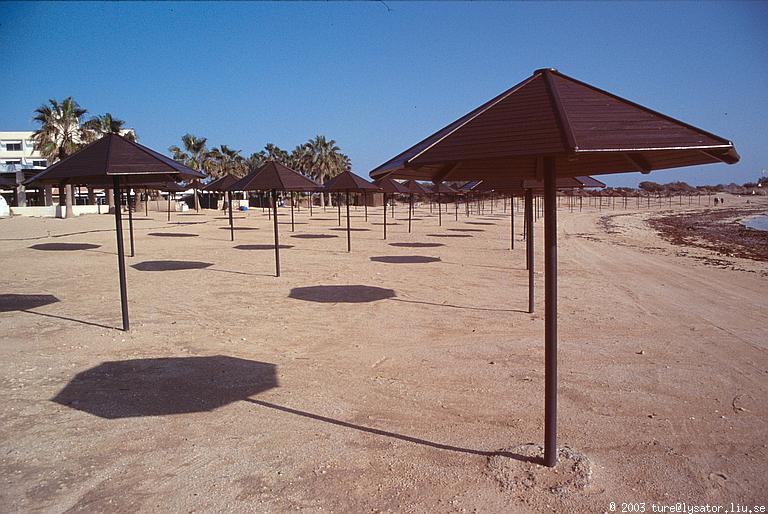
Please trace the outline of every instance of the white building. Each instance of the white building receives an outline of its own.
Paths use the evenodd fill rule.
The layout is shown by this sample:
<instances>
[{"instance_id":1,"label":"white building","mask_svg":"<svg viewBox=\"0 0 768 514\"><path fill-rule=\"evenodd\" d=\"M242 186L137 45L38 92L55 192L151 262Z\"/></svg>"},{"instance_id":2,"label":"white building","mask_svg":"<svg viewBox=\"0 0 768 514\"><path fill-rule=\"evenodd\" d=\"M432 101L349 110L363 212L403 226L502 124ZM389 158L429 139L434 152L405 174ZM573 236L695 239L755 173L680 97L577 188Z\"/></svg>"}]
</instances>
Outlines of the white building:
<instances>
[{"instance_id":1,"label":"white building","mask_svg":"<svg viewBox=\"0 0 768 514\"><path fill-rule=\"evenodd\" d=\"M32 139L33 131L0 131L0 171L9 172L19 168L24 169L44 169L48 164L45 158L41 157L40 153L35 150L35 145ZM10 165L16 165L15 169Z\"/></svg>"}]
</instances>

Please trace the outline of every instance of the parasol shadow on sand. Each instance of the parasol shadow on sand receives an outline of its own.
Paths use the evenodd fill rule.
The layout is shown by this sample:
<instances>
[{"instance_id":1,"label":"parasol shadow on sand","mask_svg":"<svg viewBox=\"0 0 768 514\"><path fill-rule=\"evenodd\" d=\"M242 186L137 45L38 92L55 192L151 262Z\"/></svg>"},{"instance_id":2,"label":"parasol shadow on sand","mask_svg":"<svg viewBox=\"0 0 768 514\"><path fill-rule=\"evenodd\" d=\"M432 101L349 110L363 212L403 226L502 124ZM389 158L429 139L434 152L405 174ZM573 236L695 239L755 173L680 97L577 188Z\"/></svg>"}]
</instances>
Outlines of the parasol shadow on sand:
<instances>
[{"instance_id":1,"label":"parasol shadow on sand","mask_svg":"<svg viewBox=\"0 0 768 514\"><path fill-rule=\"evenodd\" d=\"M279 386L275 364L219 355L215 356L190 357L154 358L104 362L78 374L50 401L106 419L115 419L209 412Z\"/></svg>"},{"instance_id":2,"label":"parasol shadow on sand","mask_svg":"<svg viewBox=\"0 0 768 514\"><path fill-rule=\"evenodd\" d=\"M417 248L428 248L441 247L446 245L442 243L433 243L411 242L399 242L397 243L389 243L389 245L394 247Z\"/></svg>"},{"instance_id":3,"label":"parasol shadow on sand","mask_svg":"<svg viewBox=\"0 0 768 514\"><path fill-rule=\"evenodd\" d=\"M214 265L212 263L197 261L160 260L155 261L146 261L134 264L131 267L139 271L157 272L158 271L174 271L187 270L204 269Z\"/></svg>"},{"instance_id":4,"label":"parasol shadow on sand","mask_svg":"<svg viewBox=\"0 0 768 514\"><path fill-rule=\"evenodd\" d=\"M375 262L391 264L419 264L439 262L442 260L438 257L415 255L404 255L402 256L378 256L370 257L370 261Z\"/></svg>"},{"instance_id":5,"label":"parasol shadow on sand","mask_svg":"<svg viewBox=\"0 0 768 514\"><path fill-rule=\"evenodd\" d=\"M96 249L102 246L98 244L86 243L42 243L29 246L28 248L43 251L74 251Z\"/></svg>"},{"instance_id":6,"label":"parasol shadow on sand","mask_svg":"<svg viewBox=\"0 0 768 514\"><path fill-rule=\"evenodd\" d=\"M340 236L333 234L296 234L289 237L300 239L325 239L336 238Z\"/></svg>"},{"instance_id":7,"label":"parasol shadow on sand","mask_svg":"<svg viewBox=\"0 0 768 514\"><path fill-rule=\"evenodd\" d=\"M149 236L156 237L184 238L185 237L198 237L200 234L190 233L172 233L170 232L166 233L156 232L146 234Z\"/></svg>"},{"instance_id":8,"label":"parasol shadow on sand","mask_svg":"<svg viewBox=\"0 0 768 514\"><path fill-rule=\"evenodd\" d=\"M372 286L360 285L320 285L316 286L298 287L290 290L289 298L320 303L364 303L384 300L390 298L394 298L396 295L394 290Z\"/></svg>"}]
</instances>

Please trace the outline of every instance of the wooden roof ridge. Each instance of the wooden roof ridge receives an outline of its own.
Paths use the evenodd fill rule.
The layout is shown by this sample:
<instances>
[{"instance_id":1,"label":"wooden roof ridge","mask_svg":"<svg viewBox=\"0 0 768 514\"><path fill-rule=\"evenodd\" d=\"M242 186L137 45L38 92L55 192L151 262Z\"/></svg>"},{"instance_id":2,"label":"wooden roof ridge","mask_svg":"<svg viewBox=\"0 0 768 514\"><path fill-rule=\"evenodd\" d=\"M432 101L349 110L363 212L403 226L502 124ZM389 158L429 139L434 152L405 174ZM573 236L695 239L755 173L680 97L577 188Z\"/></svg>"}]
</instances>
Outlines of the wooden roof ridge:
<instances>
[{"instance_id":1,"label":"wooden roof ridge","mask_svg":"<svg viewBox=\"0 0 768 514\"><path fill-rule=\"evenodd\" d=\"M698 132L710 138L720 141L723 146L733 146L733 142L713 133L677 119L673 117L627 99L588 83L581 81L552 68L547 68L536 71L543 73L547 79L547 83L558 99L557 104L560 109L564 106L559 96L559 87L556 82L552 78L553 75L588 89L598 94L607 96L614 100L640 110L674 124L679 125L693 131ZM574 145L575 151L599 151L599 149L581 149L575 142L574 136ZM563 112L562 123L571 130L567 115ZM621 149L612 148L603 150L610 151L620 151ZM641 150L652 150L653 148L645 148ZM708 148L712 145L706 145Z\"/></svg>"},{"instance_id":2,"label":"wooden roof ridge","mask_svg":"<svg viewBox=\"0 0 768 514\"><path fill-rule=\"evenodd\" d=\"M413 160L476 118L526 85L537 77L534 75L511 87L485 103L446 126L438 130L432 134L396 156L380 165L369 173L371 176L379 169L387 167L400 161L402 165L407 165L409 161Z\"/></svg>"},{"instance_id":3,"label":"wooden roof ridge","mask_svg":"<svg viewBox=\"0 0 768 514\"><path fill-rule=\"evenodd\" d=\"M323 188L327 191L358 191L377 191L381 188L348 170L341 173L331 178L324 184Z\"/></svg>"},{"instance_id":4,"label":"wooden roof ridge","mask_svg":"<svg viewBox=\"0 0 768 514\"><path fill-rule=\"evenodd\" d=\"M531 76L422 140L370 172L374 179L392 174L397 178L448 180L484 178L511 168L516 170L512 174L541 177L538 160L545 156L557 158L558 174L579 175L638 171L646 173L654 170L717 162L734 163L740 159L731 141L689 124L571 77L551 68L535 70Z\"/></svg>"}]
</instances>

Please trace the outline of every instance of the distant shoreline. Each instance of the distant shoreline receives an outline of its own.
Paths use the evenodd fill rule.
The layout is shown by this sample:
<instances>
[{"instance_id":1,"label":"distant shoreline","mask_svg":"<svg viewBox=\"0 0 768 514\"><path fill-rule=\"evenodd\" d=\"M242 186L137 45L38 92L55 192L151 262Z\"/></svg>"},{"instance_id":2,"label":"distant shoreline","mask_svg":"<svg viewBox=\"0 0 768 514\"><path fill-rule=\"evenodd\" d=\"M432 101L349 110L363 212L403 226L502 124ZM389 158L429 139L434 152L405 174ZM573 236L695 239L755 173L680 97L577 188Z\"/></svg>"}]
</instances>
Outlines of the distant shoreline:
<instances>
[{"instance_id":1,"label":"distant shoreline","mask_svg":"<svg viewBox=\"0 0 768 514\"><path fill-rule=\"evenodd\" d=\"M708 209L702 212L690 212L679 214L660 216L649 220L649 224L666 240L676 245L703 248L713 251L721 256L744 258L759 261L768 262L768 231L749 228L742 223L745 218L766 214L765 205L746 208L718 208Z\"/></svg>"}]
</instances>

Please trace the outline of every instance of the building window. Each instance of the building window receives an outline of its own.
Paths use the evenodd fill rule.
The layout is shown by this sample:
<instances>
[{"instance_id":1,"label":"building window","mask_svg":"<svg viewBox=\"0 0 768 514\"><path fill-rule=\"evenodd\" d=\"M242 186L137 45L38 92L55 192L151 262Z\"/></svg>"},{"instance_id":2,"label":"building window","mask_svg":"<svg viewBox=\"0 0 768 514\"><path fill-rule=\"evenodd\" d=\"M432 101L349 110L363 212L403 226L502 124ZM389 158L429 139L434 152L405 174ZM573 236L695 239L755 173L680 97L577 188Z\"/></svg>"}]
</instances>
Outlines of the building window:
<instances>
[{"instance_id":1,"label":"building window","mask_svg":"<svg viewBox=\"0 0 768 514\"><path fill-rule=\"evenodd\" d=\"M10 165L21 165L21 160L7 160L6 159L5 164Z\"/></svg>"},{"instance_id":2,"label":"building window","mask_svg":"<svg viewBox=\"0 0 768 514\"><path fill-rule=\"evenodd\" d=\"M22 149L22 145L19 141L19 143L6 143L6 151L21 151Z\"/></svg>"},{"instance_id":3,"label":"building window","mask_svg":"<svg viewBox=\"0 0 768 514\"><path fill-rule=\"evenodd\" d=\"M33 160L31 164L35 167L47 167L47 161L45 160Z\"/></svg>"}]
</instances>

